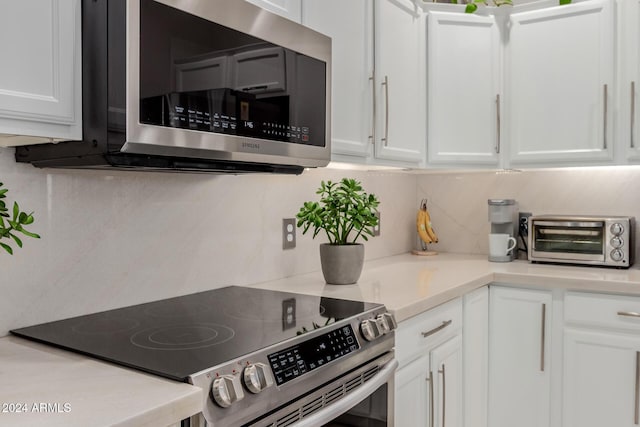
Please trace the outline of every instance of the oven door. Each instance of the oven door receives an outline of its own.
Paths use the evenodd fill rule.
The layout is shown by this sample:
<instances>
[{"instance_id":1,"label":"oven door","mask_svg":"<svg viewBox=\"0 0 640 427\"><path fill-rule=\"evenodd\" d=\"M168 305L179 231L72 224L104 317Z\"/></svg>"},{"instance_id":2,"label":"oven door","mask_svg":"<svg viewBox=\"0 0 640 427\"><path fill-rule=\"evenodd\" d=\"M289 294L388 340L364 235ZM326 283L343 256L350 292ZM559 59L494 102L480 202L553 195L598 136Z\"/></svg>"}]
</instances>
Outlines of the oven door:
<instances>
[{"instance_id":1,"label":"oven door","mask_svg":"<svg viewBox=\"0 0 640 427\"><path fill-rule=\"evenodd\" d=\"M592 262L604 262L606 241L605 225L603 221L552 221L534 221L532 228L532 239L531 258L543 260L558 260Z\"/></svg>"}]
</instances>

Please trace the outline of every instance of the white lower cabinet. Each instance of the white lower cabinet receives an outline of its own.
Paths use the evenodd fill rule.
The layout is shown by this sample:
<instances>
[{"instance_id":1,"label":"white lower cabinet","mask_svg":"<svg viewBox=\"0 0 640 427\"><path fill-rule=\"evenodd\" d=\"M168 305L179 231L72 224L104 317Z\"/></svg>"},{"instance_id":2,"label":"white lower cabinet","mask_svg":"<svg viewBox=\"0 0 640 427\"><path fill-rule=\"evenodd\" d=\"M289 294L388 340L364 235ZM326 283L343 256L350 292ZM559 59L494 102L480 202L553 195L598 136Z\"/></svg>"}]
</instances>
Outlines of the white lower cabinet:
<instances>
[{"instance_id":1,"label":"white lower cabinet","mask_svg":"<svg viewBox=\"0 0 640 427\"><path fill-rule=\"evenodd\" d=\"M640 310L640 298L586 293L568 293L565 302L566 324L565 328L564 395L563 427L599 427L603 426L630 427L640 425L640 318L637 314Z\"/></svg>"},{"instance_id":2,"label":"white lower cabinet","mask_svg":"<svg viewBox=\"0 0 640 427\"><path fill-rule=\"evenodd\" d=\"M552 295L550 291L490 286L489 337L489 427L549 427L551 423L551 380L552 370L550 353L551 347Z\"/></svg>"},{"instance_id":3,"label":"white lower cabinet","mask_svg":"<svg viewBox=\"0 0 640 427\"><path fill-rule=\"evenodd\" d=\"M400 363L400 367L396 374L394 395L395 403L395 425L399 427L463 427L463 381L462 328L462 299L456 299L399 324L396 337L396 353Z\"/></svg>"}]
</instances>

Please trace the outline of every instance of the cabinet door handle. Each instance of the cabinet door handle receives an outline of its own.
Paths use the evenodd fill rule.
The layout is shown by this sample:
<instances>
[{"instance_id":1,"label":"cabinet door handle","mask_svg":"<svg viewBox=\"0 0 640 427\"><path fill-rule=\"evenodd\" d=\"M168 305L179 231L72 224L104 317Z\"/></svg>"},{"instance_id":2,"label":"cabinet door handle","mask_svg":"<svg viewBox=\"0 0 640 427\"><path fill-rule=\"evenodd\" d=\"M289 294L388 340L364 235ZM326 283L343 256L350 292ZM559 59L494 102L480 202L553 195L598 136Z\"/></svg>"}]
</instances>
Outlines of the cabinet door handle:
<instances>
[{"instance_id":1,"label":"cabinet door handle","mask_svg":"<svg viewBox=\"0 0 640 427\"><path fill-rule=\"evenodd\" d=\"M369 139L374 146L374 153L375 151L375 134L376 112L376 103L375 76L375 72L369 79L372 83L372 114L371 131L369 137Z\"/></svg>"},{"instance_id":2,"label":"cabinet door handle","mask_svg":"<svg viewBox=\"0 0 640 427\"><path fill-rule=\"evenodd\" d=\"M545 351L546 329L546 304L542 304L541 327L541 343L540 350L541 348L540 355L540 371L543 372L545 371Z\"/></svg>"},{"instance_id":3,"label":"cabinet door handle","mask_svg":"<svg viewBox=\"0 0 640 427\"><path fill-rule=\"evenodd\" d=\"M384 80L381 84L385 89L385 127L384 136L382 139L383 145L387 147L388 141L389 119L389 82L388 77L386 74Z\"/></svg>"},{"instance_id":4,"label":"cabinet door handle","mask_svg":"<svg viewBox=\"0 0 640 427\"><path fill-rule=\"evenodd\" d=\"M451 324L452 324L452 320L446 320L448 321L443 321L441 325L437 327L426 332L421 332L422 336L425 338L430 336L440 331L445 328Z\"/></svg>"},{"instance_id":5,"label":"cabinet door handle","mask_svg":"<svg viewBox=\"0 0 640 427\"><path fill-rule=\"evenodd\" d=\"M428 376L427 381L429 384L429 400L428 404L429 410L429 427L434 427L434 393L433 376L432 371L430 371Z\"/></svg>"},{"instance_id":6,"label":"cabinet door handle","mask_svg":"<svg viewBox=\"0 0 640 427\"><path fill-rule=\"evenodd\" d=\"M637 401L640 399L640 351L636 351L636 385L635 406L635 410L633 416L633 423L636 425L640 424L640 402Z\"/></svg>"},{"instance_id":7,"label":"cabinet door handle","mask_svg":"<svg viewBox=\"0 0 640 427\"><path fill-rule=\"evenodd\" d=\"M442 423L441 427L445 427L446 404L446 384L445 365L443 364L441 369L439 372L442 376Z\"/></svg>"},{"instance_id":8,"label":"cabinet door handle","mask_svg":"<svg viewBox=\"0 0 640 427\"><path fill-rule=\"evenodd\" d=\"M500 154L501 138L501 128L500 105L500 94L497 94L496 97L496 143L495 150L496 154Z\"/></svg>"},{"instance_id":9,"label":"cabinet door handle","mask_svg":"<svg viewBox=\"0 0 640 427\"><path fill-rule=\"evenodd\" d=\"M640 318L640 313L636 312L624 311L619 311L616 313L620 316L635 317Z\"/></svg>"},{"instance_id":10,"label":"cabinet door handle","mask_svg":"<svg viewBox=\"0 0 640 427\"><path fill-rule=\"evenodd\" d=\"M630 115L631 113L630 120L630 147L635 148L634 134L635 124L635 81L631 81L631 102Z\"/></svg>"},{"instance_id":11,"label":"cabinet door handle","mask_svg":"<svg viewBox=\"0 0 640 427\"><path fill-rule=\"evenodd\" d=\"M604 83L603 90L604 101L603 116L603 147L606 151L607 148L608 120L608 85Z\"/></svg>"}]
</instances>

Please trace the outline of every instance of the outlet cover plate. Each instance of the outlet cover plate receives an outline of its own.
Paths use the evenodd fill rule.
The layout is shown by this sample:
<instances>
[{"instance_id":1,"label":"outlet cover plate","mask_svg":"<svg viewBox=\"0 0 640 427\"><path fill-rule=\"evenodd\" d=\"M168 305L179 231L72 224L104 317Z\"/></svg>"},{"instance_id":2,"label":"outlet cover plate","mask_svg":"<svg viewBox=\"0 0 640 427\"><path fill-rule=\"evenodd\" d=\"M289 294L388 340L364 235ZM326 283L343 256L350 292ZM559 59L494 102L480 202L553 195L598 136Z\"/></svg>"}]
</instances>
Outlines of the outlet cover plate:
<instances>
[{"instance_id":1,"label":"outlet cover plate","mask_svg":"<svg viewBox=\"0 0 640 427\"><path fill-rule=\"evenodd\" d=\"M296 248L296 218L284 218L282 222L282 246L283 250Z\"/></svg>"}]
</instances>

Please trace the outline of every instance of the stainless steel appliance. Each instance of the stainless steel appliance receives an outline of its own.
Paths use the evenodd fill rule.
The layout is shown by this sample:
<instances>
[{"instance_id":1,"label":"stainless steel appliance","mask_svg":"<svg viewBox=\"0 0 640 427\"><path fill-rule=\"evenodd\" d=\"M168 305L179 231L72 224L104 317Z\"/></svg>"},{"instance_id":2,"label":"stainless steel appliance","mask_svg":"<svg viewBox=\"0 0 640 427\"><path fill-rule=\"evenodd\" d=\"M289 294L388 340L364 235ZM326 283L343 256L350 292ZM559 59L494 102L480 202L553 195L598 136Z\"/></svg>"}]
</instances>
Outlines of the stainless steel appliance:
<instances>
[{"instance_id":1,"label":"stainless steel appliance","mask_svg":"<svg viewBox=\"0 0 640 427\"><path fill-rule=\"evenodd\" d=\"M330 158L331 41L328 37L244 1L232 0L82 0L83 86L83 140L17 148L15 159L42 167L134 168L150 170L188 170L192 171L301 173L304 167L326 166Z\"/></svg>"},{"instance_id":2,"label":"stainless steel appliance","mask_svg":"<svg viewBox=\"0 0 640 427\"><path fill-rule=\"evenodd\" d=\"M618 216L569 216L545 215L530 217L529 222L528 253L530 261L580 264L626 268L630 267L634 261L634 235L635 221L634 217Z\"/></svg>"},{"instance_id":3,"label":"stainless steel appliance","mask_svg":"<svg viewBox=\"0 0 640 427\"><path fill-rule=\"evenodd\" d=\"M201 387L205 390L201 417L214 426L389 426L393 425L392 410L393 375L397 364L394 355L395 320L383 305L346 300L233 286L14 330L14 334Z\"/></svg>"}]
</instances>

